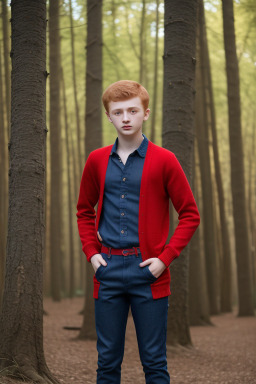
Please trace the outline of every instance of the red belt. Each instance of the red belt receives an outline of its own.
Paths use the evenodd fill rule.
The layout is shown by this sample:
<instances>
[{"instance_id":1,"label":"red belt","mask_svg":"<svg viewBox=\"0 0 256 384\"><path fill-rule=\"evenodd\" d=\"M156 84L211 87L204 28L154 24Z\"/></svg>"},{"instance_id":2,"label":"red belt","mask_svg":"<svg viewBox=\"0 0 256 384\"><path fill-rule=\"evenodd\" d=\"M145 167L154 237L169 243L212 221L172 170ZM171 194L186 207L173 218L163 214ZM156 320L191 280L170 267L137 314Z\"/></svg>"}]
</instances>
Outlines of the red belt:
<instances>
[{"instance_id":1,"label":"red belt","mask_svg":"<svg viewBox=\"0 0 256 384\"><path fill-rule=\"evenodd\" d=\"M103 253L117 255L121 255L125 256L133 254L137 254L135 255L138 256L138 252L140 252L140 248L138 247L134 247L127 249L119 249L115 248L107 247L103 245L102 244L101 251Z\"/></svg>"}]
</instances>

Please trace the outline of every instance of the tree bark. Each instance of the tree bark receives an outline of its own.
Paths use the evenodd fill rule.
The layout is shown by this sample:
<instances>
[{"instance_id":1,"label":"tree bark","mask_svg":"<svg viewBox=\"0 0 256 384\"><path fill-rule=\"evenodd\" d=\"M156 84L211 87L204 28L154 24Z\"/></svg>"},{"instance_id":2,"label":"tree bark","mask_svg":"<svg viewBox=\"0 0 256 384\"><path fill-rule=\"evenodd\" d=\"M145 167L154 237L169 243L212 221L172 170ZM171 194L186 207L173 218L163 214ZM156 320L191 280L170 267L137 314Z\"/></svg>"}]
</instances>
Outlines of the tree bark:
<instances>
[{"instance_id":1,"label":"tree bark","mask_svg":"<svg viewBox=\"0 0 256 384\"><path fill-rule=\"evenodd\" d=\"M45 155L46 145L46 79L47 75L46 68L46 0L37 0L36 5L30 0L11 0L12 44L11 54L12 64L11 81L12 85L11 104L11 136L10 147L9 196L6 275L2 311L0 321L0 349L1 353L0 366L1 375L15 375L20 378L26 378L38 383L59 383L53 377L48 368L45 361L43 347L43 257L45 245L45 171L46 159Z\"/></svg>"},{"instance_id":2,"label":"tree bark","mask_svg":"<svg viewBox=\"0 0 256 384\"><path fill-rule=\"evenodd\" d=\"M0 310L1 312L2 299L4 284L5 263L6 259L6 248L7 226L7 222L8 194L8 153L7 140L6 119L4 119L4 99L2 79L2 65L1 61L2 55L1 43L0 46L0 170L1 168L0 177L0 229L1 227L0 234Z\"/></svg>"},{"instance_id":3,"label":"tree bark","mask_svg":"<svg viewBox=\"0 0 256 384\"><path fill-rule=\"evenodd\" d=\"M255 141L256 135L256 113L254 110L253 121L253 127L252 146L250 156L249 179L248 207L249 215L250 238L251 240L251 252L252 271L253 293L253 303L255 309L256 307L256 260L255 256L256 244L256 231L255 220L256 186L256 165L255 167L256 161L256 153L255 149L256 145Z\"/></svg>"},{"instance_id":4,"label":"tree bark","mask_svg":"<svg viewBox=\"0 0 256 384\"><path fill-rule=\"evenodd\" d=\"M224 195L222 179L221 174L218 145L214 102L213 95L210 60L208 48L207 35L204 12L203 2L202 1L203 24L205 51L204 58L206 61L205 65L207 86L206 90L208 93L210 112L210 124L212 136L213 152L214 158L216 185L217 185L218 203L219 201L218 207L220 219L220 232L222 252L222 257L220 269L220 282L221 286L220 299L221 312L232 312L231 291L232 282L231 261L231 253L229 236Z\"/></svg>"},{"instance_id":5,"label":"tree bark","mask_svg":"<svg viewBox=\"0 0 256 384\"><path fill-rule=\"evenodd\" d=\"M71 168L70 137L68 123L68 119L66 98L65 81L62 66L61 68L61 78L63 99L64 113L65 137L66 154L67 168L67 174L68 196L68 226L69 248L69 253L68 251L69 257L69 296L70 298L74 297L75 291L75 287L74 264L74 253L73 230L73 226L72 201L71 178Z\"/></svg>"},{"instance_id":6,"label":"tree bark","mask_svg":"<svg viewBox=\"0 0 256 384\"><path fill-rule=\"evenodd\" d=\"M155 137L156 127L155 128L156 120L156 114L157 110L156 105L157 107L158 93L158 55L159 55L158 51L159 51L158 47L158 43L159 37L158 39L159 33L159 0L156 0L156 27L155 48L154 69L154 82L153 95L153 99L151 115L151 126L150 139L153 143L155 141Z\"/></svg>"},{"instance_id":7,"label":"tree bark","mask_svg":"<svg viewBox=\"0 0 256 384\"><path fill-rule=\"evenodd\" d=\"M202 227L196 232L191 241L190 251L189 274L189 325L211 325L209 305L206 278L206 270L204 254L202 251L201 243L203 243ZM197 201L201 201L202 189L200 183L200 171L199 166L195 165L198 163L198 150L195 150L195 158L194 173L195 171L194 183L195 197ZM198 114L196 111L196 116L198 120ZM198 66L196 70L198 73ZM194 148L197 149L198 145Z\"/></svg>"},{"instance_id":8,"label":"tree bark","mask_svg":"<svg viewBox=\"0 0 256 384\"><path fill-rule=\"evenodd\" d=\"M73 88L74 95L75 109L76 123L77 141L78 139L77 144L79 163L78 162L79 168L79 172L81 175L82 169L82 159L83 159L82 155L83 151L81 149L82 144L81 139L80 118L79 107L77 95L77 85L76 76L75 55L75 49L74 38L73 25L72 4L71 0L69 0L70 18L70 34L71 38L72 66Z\"/></svg>"},{"instance_id":9,"label":"tree bark","mask_svg":"<svg viewBox=\"0 0 256 384\"><path fill-rule=\"evenodd\" d=\"M61 140L60 107L60 47L59 24L59 0L50 0L49 7L49 33L50 55L50 141L51 171L50 198L51 202L50 221L50 249L51 271L51 291L53 300L58 301L61 299L61 283L60 278L61 268L60 241L61 231L60 227L61 221L60 217L61 213L61 155L60 150Z\"/></svg>"},{"instance_id":10,"label":"tree bark","mask_svg":"<svg viewBox=\"0 0 256 384\"><path fill-rule=\"evenodd\" d=\"M144 73L145 69L144 65L145 61L145 29L146 9L146 0L143 0L142 3L141 19L140 28L140 53L139 60L140 66L139 79L139 83L142 84L144 83L145 77Z\"/></svg>"},{"instance_id":11,"label":"tree bark","mask_svg":"<svg viewBox=\"0 0 256 384\"><path fill-rule=\"evenodd\" d=\"M163 146L168 149L174 152L179 160L190 183L192 180L192 167L194 136L194 98L195 92L194 88L195 68L196 21L197 17L197 0L174 0L170 2L166 0L165 5L164 30L165 30L164 45L164 93L163 116ZM171 286L170 309L168 319L168 331L167 340L169 344L191 345L191 339L189 330L188 309L188 265L189 247L186 247L178 259L173 262L171 266L172 281Z\"/></svg>"},{"instance_id":12,"label":"tree bark","mask_svg":"<svg viewBox=\"0 0 256 384\"><path fill-rule=\"evenodd\" d=\"M2 22L3 34L4 56L5 82L5 101L7 117L8 136L8 140L10 137L10 107L11 101L10 96L11 92L10 83L10 52L9 45L10 35L8 23L8 13L7 0L3 0L1 1L2 5Z\"/></svg>"},{"instance_id":13,"label":"tree bark","mask_svg":"<svg viewBox=\"0 0 256 384\"><path fill-rule=\"evenodd\" d=\"M102 146L102 116L101 112L102 82L102 0L87 0L87 42L86 91L86 111L85 115L86 133L85 154L86 152L86 159L91 151ZM79 338L83 338L96 339L95 321L94 312L93 285L93 278L94 272L92 266L87 263L86 270L86 286L85 305L83 323Z\"/></svg>"},{"instance_id":14,"label":"tree bark","mask_svg":"<svg viewBox=\"0 0 256 384\"><path fill-rule=\"evenodd\" d=\"M200 0L199 4L198 21L199 39L198 43L199 57L197 74L196 79L197 88L196 103L196 126L201 174L201 179L203 203L203 217L204 239L204 248L206 264L207 282L210 310L210 314L214 315L218 314L220 310L219 299L219 276L217 266L217 254L216 235L214 223L213 193L212 176L209 147L209 124L207 112L206 97L206 84L205 51L204 30L203 26L204 22L204 14L203 1Z\"/></svg>"},{"instance_id":15,"label":"tree bark","mask_svg":"<svg viewBox=\"0 0 256 384\"><path fill-rule=\"evenodd\" d=\"M239 310L238 315L243 316L254 315L252 293L252 285L251 264L249 256L249 251L248 228L246 213L245 192L244 169L244 159L242 137L240 99L240 94L239 71L236 50L235 30L234 23L233 0L222 0L223 20L224 40L226 65L228 96L229 135L231 170L231 181L235 235L236 256L237 266L238 296L239 298Z\"/></svg>"}]
</instances>

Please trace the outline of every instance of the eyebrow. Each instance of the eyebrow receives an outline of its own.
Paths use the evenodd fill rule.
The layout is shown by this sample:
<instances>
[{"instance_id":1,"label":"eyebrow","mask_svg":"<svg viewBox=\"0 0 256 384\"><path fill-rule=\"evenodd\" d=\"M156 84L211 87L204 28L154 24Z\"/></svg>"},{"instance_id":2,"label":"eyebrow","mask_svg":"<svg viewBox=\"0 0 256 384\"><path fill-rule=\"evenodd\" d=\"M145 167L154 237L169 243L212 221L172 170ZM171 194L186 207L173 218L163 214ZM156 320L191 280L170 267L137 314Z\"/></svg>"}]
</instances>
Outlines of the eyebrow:
<instances>
[{"instance_id":1,"label":"eyebrow","mask_svg":"<svg viewBox=\"0 0 256 384\"><path fill-rule=\"evenodd\" d=\"M114 112L121 111L124 109L120 108L118 108L111 111L113 113ZM137 109L137 110L141 108L138 107L129 107L128 110L130 110Z\"/></svg>"}]
</instances>

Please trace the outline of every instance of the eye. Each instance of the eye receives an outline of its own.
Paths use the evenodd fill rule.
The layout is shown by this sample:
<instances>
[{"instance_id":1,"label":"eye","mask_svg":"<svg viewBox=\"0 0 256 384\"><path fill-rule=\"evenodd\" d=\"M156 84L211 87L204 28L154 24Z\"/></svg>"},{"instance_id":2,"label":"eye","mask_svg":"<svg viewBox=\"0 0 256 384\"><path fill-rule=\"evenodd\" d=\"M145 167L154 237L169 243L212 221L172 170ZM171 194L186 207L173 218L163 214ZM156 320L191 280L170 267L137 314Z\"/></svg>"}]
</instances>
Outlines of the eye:
<instances>
[{"instance_id":1,"label":"eye","mask_svg":"<svg viewBox=\"0 0 256 384\"><path fill-rule=\"evenodd\" d=\"M118 111L114 113L117 117L118 116L120 115L120 112Z\"/></svg>"},{"instance_id":2,"label":"eye","mask_svg":"<svg viewBox=\"0 0 256 384\"><path fill-rule=\"evenodd\" d=\"M134 114L138 111L135 110L132 110L131 113Z\"/></svg>"}]
</instances>

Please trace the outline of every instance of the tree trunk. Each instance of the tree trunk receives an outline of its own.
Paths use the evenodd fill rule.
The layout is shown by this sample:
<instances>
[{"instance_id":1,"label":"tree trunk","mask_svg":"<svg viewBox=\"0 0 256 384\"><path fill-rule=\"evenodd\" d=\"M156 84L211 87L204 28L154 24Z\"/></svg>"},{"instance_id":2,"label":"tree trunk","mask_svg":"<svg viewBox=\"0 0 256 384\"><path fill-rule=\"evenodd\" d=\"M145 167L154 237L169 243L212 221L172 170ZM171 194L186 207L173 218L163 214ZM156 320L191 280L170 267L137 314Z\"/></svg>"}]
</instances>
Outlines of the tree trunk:
<instances>
[{"instance_id":1,"label":"tree trunk","mask_svg":"<svg viewBox=\"0 0 256 384\"><path fill-rule=\"evenodd\" d=\"M199 34L198 48L199 52L198 56L199 60L197 70L196 82L197 86L196 105L196 114L197 122L196 126L198 143L198 148L201 173L201 179L203 203L203 217L204 239L204 245L206 265L207 281L208 293L210 309L210 314L214 315L218 314L220 310L219 301L219 279L217 265L217 253L216 236L214 222L213 193L212 177L209 148L209 128L207 112L206 97L206 84L205 53L204 30L203 26L204 22L203 6L203 2L199 1L199 7L198 18L199 22L198 26Z\"/></svg>"},{"instance_id":2,"label":"tree trunk","mask_svg":"<svg viewBox=\"0 0 256 384\"><path fill-rule=\"evenodd\" d=\"M50 249L51 271L51 288L53 300L58 301L61 299L60 289L61 291L60 270L61 266L60 259L60 240L61 232L60 228L61 202L61 158L60 154L61 136L60 131L61 127L60 122L60 47L59 24L59 0L50 0L49 7L49 33L50 55L50 128L51 172L50 197L51 201L50 222Z\"/></svg>"},{"instance_id":3,"label":"tree trunk","mask_svg":"<svg viewBox=\"0 0 256 384\"><path fill-rule=\"evenodd\" d=\"M10 100L10 95L11 91L10 84L10 51L9 46L10 34L9 30L8 21L9 18L8 13L7 0L3 0L1 1L2 5L2 22L3 34L4 56L5 82L5 101L7 117L8 135L8 140L10 137Z\"/></svg>"},{"instance_id":4,"label":"tree trunk","mask_svg":"<svg viewBox=\"0 0 256 384\"><path fill-rule=\"evenodd\" d=\"M155 140L155 134L156 130L155 128L157 107L156 109L158 97L157 90L158 92L158 54L159 56L158 50L158 46L159 26L159 0L156 0L156 27L155 48L154 69L154 82L153 95L153 99L151 115L151 126L150 139L153 143Z\"/></svg>"},{"instance_id":5,"label":"tree trunk","mask_svg":"<svg viewBox=\"0 0 256 384\"><path fill-rule=\"evenodd\" d=\"M6 122L4 118L4 101L3 103L4 98L2 82L2 65L1 61L2 55L1 43L0 45L0 171L1 169L0 176L0 229L1 227L0 234L0 311L1 311L3 288L4 290L4 275L5 271L6 249L7 225L8 191L8 168L7 137Z\"/></svg>"},{"instance_id":6,"label":"tree trunk","mask_svg":"<svg viewBox=\"0 0 256 384\"><path fill-rule=\"evenodd\" d=\"M71 41L72 63L72 69L73 85L74 99L75 105L76 127L77 137L78 141L77 144L79 163L78 162L79 168L79 172L81 175L82 169L82 159L83 159L82 155L83 151L81 151L82 141L81 143L80 117L79 110L79 106L77 96L77 86L76 77L75 56L75 51L74 38L73 25L72 4L71 0L69 0L70 18L70 29Z\"/></svg>"},{"instance_id":7,"label":"tree trunk","mask_svg":"<svg viewBox=\"0 0 256 384\"><path fill-rule=\"evenodd\" d=\"M256 124L255 120L256 116L256 112L254 110L253 121L253 128L252 147L250 155L249 180L248 206L249 214L249 225L250 229L251 247L251 253L252 271L253 293L253 304L256 308L256 260L255 256L256 244L256 237L255 214L255 206L256 200L255 202L256 196L256 166L255 168L256 161L255 152Z\"/></svg>"},{"instance_id":8,"label":"tree trunk","mask_svg":"<svg viewBox=\"0 0 256 384\"><path fill-rule=\"evenodd\" d=\"M73 221L72 206L71 175L71 169L70 139L70 133L69 133L67 109L66 98L65 81L62 66L61 68L61 78L63 98L64 114L65 136L66 155L67 165L67 174L68 196L68 226L69 248L69 253L68 251L69 257L69 296L70 298L74 297L75 290L74 261L74 255L73 232Z\"/></svg>"},{"instance_id":9,"label":"tree trunk","mask_svg":"<svg viewBox=\"0 0 256 384\"><path fill-rule=\"evenodd\" d=\"M174 152L179 160L190 183L192 180L192 166L194 139L194 98L195 92L194 88L195 68L196 21L197 11L197 0L173 0L172 2L165 0L165 9L164 26L165 30L164 47L164 94L163 117L163 146L168 149ZM188 315L188 267L189 247L186 247L178 259L173 262L171 266L172 281L171 286L170 309L168 319L168 331L167 339L169 344L176 344L187 345L191 344Z\"/></svg>"},{"instance_id":10,"label":"tree trunk","mask_svg":"<svg viewBox=\"0 0 256 384\"><path fill-rule=\"evenodd\" d=\"M145 37L144 39L145 33L145 28L146 8L146 0L143 0L142 3L141 19L140 28L140 55L139 59L140 65L139 79L139 83L142 84L144 83L145 76L144 75L145 67L144 69L145 53Z\"/></svg>"},{"instance_id":11,"label":"tree trunk","mask_svg":"<svg viewBox=\"0 0 256 384\"><path fill-rule=\"evenodd\" d=\"M206 271L204 253L201 246L202 238L202 227L200 227L200 230L196 232L191 241L190 251L189 274L189 325L208 325L212 324L210 319L209 302L207 291L206 275ZM194 182L195 197L197 201L201 201L200 196L202 193L201 191L199 196L200 184L200 177L199 173L200 171L199 166L194 165L194 175L195 173ZM198 162L198 149L195 153L196 165ZM199 115L196 113L197 119ZM198 146L194 147L197 148Z\"/></svg>"},{"instance_id":12,"label":"tree trunk","mask_svg":"<svg viewBox=\"0 0 256 384\"><path fill-rule=\"evenodd\" d=\"M1 375L11 375L21 378L26 377L37 383L55 383L59 382L53 378L45 362L43 347L43 258L45 244L45 173L46 159L45 155L46 145L46 61L46 0L37 0L36 6L29 0L12 0L11 4L12 42L11 56L12 60L11 80L12 84L11 105L11 130L10 153L8 226L6 275L2 311L0 321L0 349L1 353L0 364Z\"/></svg>"},{"instance_id":13,"label":"tree trunk","mask_svg":"<svg viewBox=\"0 0 256 384\"><path fill-rule=\"evenodd\" d=\"M85 154L86 152L86 159L91 151L102 146L102 115L101 111L102 83L102 0L87 0L87 57L86 64L86 111L85 115L86 133ZM92 266L87 263L86 270L86 286L85 305L83 323L79 338L85 338L96 339L95 321L94 312L93 285L93 278L94 272Z\"/></svg>"},{"instance_id":14,"label":"tree trunk","mask_svg":"<svg viewBox=\"0 0 256 384\"><path fill-rule=\"evenodd\" d=\"M220 298L221 312L232 312L231 291L232 282L231 261L231 253L227 219L226 215L224 194L221 173L219 155L215 114L215 109L213 95L211 72L210 61L208 47L206 27L205 22L203 2L202 1L203 23L205 50L204 59L207 61L205 66L207 77L207 90L209 98L211 127L214 160L218 199L219 205L218 204L220 220L221 240L222 251L223 255L220 268L221 293Z\"/></svg>"},{"instance_id":15,"label":"tree trunk","mask_svg":"<svg viewBox=\"0 0 256 384\"><path fill-rule=\"evenodd\" d=\"M225 49L226 65L228 97L229 134L231 169L231 180L233 207L234 222L237 269L238 293L239 301L239 316L243 316L254 315L252 293L252 285L251 264L249 255L248 227L247 223L245 197L244 168L244 162L241 121L239 72L236 49L233 4L233 0L222 1L223 17L224 43Z\"/></svg>"}]
</instances>

